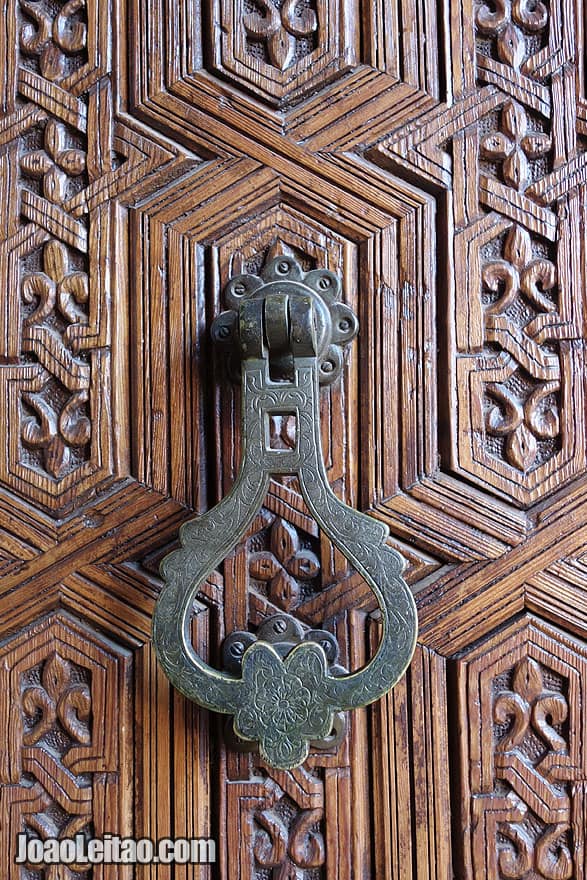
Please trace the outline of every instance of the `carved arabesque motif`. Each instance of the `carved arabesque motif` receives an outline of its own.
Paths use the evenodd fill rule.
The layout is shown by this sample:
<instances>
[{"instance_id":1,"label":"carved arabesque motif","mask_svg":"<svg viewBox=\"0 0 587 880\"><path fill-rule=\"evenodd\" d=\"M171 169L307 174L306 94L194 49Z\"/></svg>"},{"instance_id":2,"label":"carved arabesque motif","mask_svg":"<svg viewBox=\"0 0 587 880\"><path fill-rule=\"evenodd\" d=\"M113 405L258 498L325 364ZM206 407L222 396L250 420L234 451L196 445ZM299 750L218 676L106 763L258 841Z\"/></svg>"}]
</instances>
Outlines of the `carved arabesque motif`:
<instances>
[{"instance_id":1,"label":"carved arabesque motif","mask_svg":"<svg viewBox=\"0 0 587 880\"><path fill-rule=\"evenodd\" d=\"M446 257L448 287L453 286L448 313L454 316L454 344L450 332L447 341L455 371L445 408L455 405L455 443L445 442L443 467L474 480L489 492L527 508L582 474L585 468L584 386L583 337L583 293L584 257L580 252L587 159L579 137L575 108L584 106L576 60L573 5L557 0L536 3L476 0L451 19L451 99L394 131L367 152L376 163L408 171L412 177L449 190L452 208Z\"/></svg>"},{"instance_id":2,"label":"carved arabesque motif","mask_svg":"<svg viewBox=\"0 0 587 880\"><path fill-rule=\"evenodd\" d=\"M585 721L578 684L586 669L587 649L546 625L528 618L458 661L461 686L467 681L471 689L466 701L467 725L471 732L469 762L467 767L470 802L463 808L475 821L475 827L464 833L471 836L474 855L473 876L483 876L490 880L530 880L568 880L575 876L576 832L582 833L574 819L584 774L579 730ZM477 770L471 761L478 754Z\"/></svg>"},{"instance_id":3,"label":"carved arabesque motif","mask_svg":"<svg viewBox=\"0 0 587 880\"><path fill-rule=\"evenodd\" d=\"M249 548L263 548L253 550L249 556L249 572L251 579L266 585L267 595L271 602L284 611L291 612L305 599L317 590L316 581L320 573L320 561L316 551L320 548L309 549L308 545L312 546L308 536L301 538L300 531L281 517L273 517L269 514L268 518L273 520L272 524L265 530L249 539Z\"/></svg>"},{"instance_id":4,"label":"carved arabesque motif","mask_svg":"<svg viewBox=\"0 0 587 880\"><path fill-rule=\"evenodd\" d=\"M252 818L256 829L254 838L253 851L256 865L261 870L254 875L261 878L264 871L270 870L272 880L320 880L324 875L320 869L325 865L325 846L322 828L324 818L323 809L300 809L285 793L270 809L258 810Z\"/></svg>"},{"instance_id":5,"label":"carved arabesque motif","mask_svg":"<svg viewBox=\"0 0 587 880\"><path fill-rule=\"evenodd\" d=\"M22 14L20 25L20 49L25 57L35 57L38 61L40 75L50 81L61 83L68 74L86 60L87 37L86 0L71 0L57 5L44 0L33 2L29 0L19 0L19 7Z\"/></svg>"},{"instance_id":6,"label":"carved arabesque motif","mask_svg":"<svg viewBox=\"0 0 587 880\"><path fill-rule=\"evenodd\" d=\"M39 451L39 456L27 458L54 479L60 479L90 458L91 422L89 417L90 369L87 357L78 351L89 319L86 311L89 294L87 272L74 269L69 265L70 255L62 242L51 239L43 245L42 270L24 275L21 282L22 310L22 351L34 354L46 370L47 378L38 391L22 393L22 443L28 450Z\"/></svg>"},{"instance_id":7,"label":"carved arabesque motif","mask_svg":"<svg viewBox=\"0 0 587 880\"><path fill-rule=\"evenodd\" d=\"M531 72L531 68L526 63L529 56L535 53L537 46L543 44L549 21L548 5L540 0L533 2L526 0L498 0L489 4L482 0L476 3L475 20L477 31L477 44L481 50L490 48L501 62L511 67L514 71ZM486 41L493 45L486 47Z\"/></svg>"},{"instance_id":8,"label":"carved arabesque motif","mask_svg":"<svg viewBox=\"0 0 587 880\"><path fill-rule=\"evenodd\" d=\"M531 180L535 179L547 170L546 163L539 165L537 160L541 160L549 154L552 148L552 140L543 130L530 130L527 110L521 104L509 99L500 111L498 128L484 135L480 142L480 154L483 159L496 162L500 166L501 174L505 183L520 192L524 191Z\"/></svg>"},{"instance_id":9,"label":"carved arabesque motif","mask_svg":"<svg viewBox=\"0 0 587 880\"><path fill-rule=\"evenodd\" d=\"M6 818L0 828L0 869L4 877L13 876L17 834L24 832L31 837L43 839L101 836L107 831L128 829L128 767L121 766L121 748L129 730L128 653L104 642L89 629L63 614L55 614L27 628L1 647L0 720L8 733L7 746L0 761L0 783ZM40 866L23 864L18 875L22 880L75 880L79 877L89 880L97 874L93 867L79 864ZM120 866L105 866L103 877L107 880L120 876ZM125 721L119 729L116 720Z\"/></svg>"},{"instance_id":10,"label":"carved arabesque motif","mask_svg":"<svg viewBox=\"0 0 587 880\"><path fill-rule=\"evenodd\" d=\"M123 299L124 273L114 269L122 243L119 214L110 203L132 188L145 187L152 171L177 159L177 155L116 120L112 101L110 4L71 0L10 0L4 14L15 34L2 84L4 108L1 139L0 182L4 196L2 205L4 233L0 247L0 285L7 299L0 313L0 423L3 431L0 482L55 516L68 511L75 499L87 498L95 488L119 475L121 459L115 434L125 444L123 420L112 408L125 371L112 361L111 328Z\"/></svg>"},{"instance_id":11,"label":"carved arabesque motif","mask_svg":"<svg viewBox=\"0 0 587 880\"><path fill-rule=\"evenodd\" d=\"M358 33L353 34L346 24L347 17L355 29L351 11L335 0L216 0L211 6L212 26L202 32L203 44L210 44L214 70L234 80L239 86L252 89L268 103L283 106L297 100L309 90L344 73L356 62L359 46ZM215 29L216 37L211 39Z\"/></svg>"},{"instance_id":12,"label":"carved arabesque motif","mask_svg":"<svg viewBox=\"0 0 587 880\"><path fill-rule=\"evenodd\" d=\"M242 880L324 880L327 875L327 827L331 807L336 811L336 806L327 795L324 784L330 768L338 767L343 768L348 760L343 753L337 757L336 764L330 755L315 759L311 770L301 768L290 774L278 772L257 764L248 756L244 767L231 769L227 790L229 808L238 818L239 828L250 829L244 836L240 853L229 852L229 870L239 864ZM348 852L340 853L338 868L342 872L348 870ZM347 781L341 780L341 792L348 793Z\"/></svg>"},{"instance_id":13,"label":"carved arabesque motif","mask_svg":"<svg viewBox=\"0 0 587 880\"><path fill-rule=\"evenodd\" d=\"M257 7L256 11L244 13L242 22L249 41L251 54L254 54L254 45L261 45L266 49L268 63L282 71L312 52L316 47L315 35L318 29L316 9L308 3L301 4L298 0L282 0L281 4L272 0L251 0L253 6Z\"/></svg>"},{"instance_id":14,"label":"carved arabesque motif","mask_svg":"<svg viewBox=\"0 0 587 880\"><path fill-rule=\"evenodd\" d=\"M484 482L526 504L555 489L586 464L576 432L581 430L573 414L583 393L581 380L582 360L573 341L581 337L581 300L574 288L580 275L579 266L566 268L573 257L571 242L580 220L575 200L549 208L539 194L543 181L556 174L555 161L562 147L560 126L551 124L560 87L557 75L546 76L549 46L553 49L559 11L541 3L501 2L476 5L477 84L496 83L505 88L507 95L494 94L497 102L461 140L463 150L478 149L477 196L480 210L471 214L469 226L461 234L461 259L478 262L478 270L471 272L467 312L457 314L461 350L471 353L456 360L459 378L460 464ZM473 198L473 181L466 182Z\"/></svg>"},{"instance_id":15,"label":"carved arabesque motif","mask_svg":"<svg viewBox=\"0 0 587 880\"><path fill-rule=\"evenodd\" d=\"M101 255L92 240L100 228L107 244L106 216L79 206L101 174L109 170L106 149L98 164L94 157L97 134L92 111L101 103L104 108L107 85L95 87L88 41L88 13L84 0L54 3L19 1L20 56L19 87L24 103L15 126L15 147L8 152L18 174L9 235L4 245L8 254L8 275L15 300L9 305L2 333L4 355L11 366L2 367L4 411L13 426L20 424L20 442L8 444L2 479L21 491L31 482L43 506L58 510L75 484L79 489L96 479L104 466L110 471L109 426L103 424L103 400L109 392L109 342L105 307L109 284L97 264Z\"/></svg>"},{"instance_id":16,"label":"carved arabesque motif","mask_svg":"<svg viewBox=\"0 0 587 880\"><path fill-rule=\"evenodd\" d=\"M91 740L90 718L91 708L91 687L84 670L75 666L55 652L40 666L27 671L27 682L22 692L22 708L26 733L23 738L24 745L38 744L42 740L50 735L54 746L56 733L69 737L70 742L88 744Z\"/></svg>"},{"instance_id":17,"label":"carved arabesque motif","mask_svg":"<svg viewBox=\"0 0 587 880\"><path fill-rule=\"evenodd\" d=\"M481 274L483 289L488 295L488 301L484 308L485 342L501 347L509 356L504 363L504 381L487 383L485 387L485 429L489 437L503 438L506 442L492 449L520 472L526 472L549 460L560 448L560 362L551 343L544 336L545 320L556 315L556 268L552 261L534 254L530 235L523 227L513 224L506 235L503 247L503 259L485 262Z\"/></svg>"}]
</instances>

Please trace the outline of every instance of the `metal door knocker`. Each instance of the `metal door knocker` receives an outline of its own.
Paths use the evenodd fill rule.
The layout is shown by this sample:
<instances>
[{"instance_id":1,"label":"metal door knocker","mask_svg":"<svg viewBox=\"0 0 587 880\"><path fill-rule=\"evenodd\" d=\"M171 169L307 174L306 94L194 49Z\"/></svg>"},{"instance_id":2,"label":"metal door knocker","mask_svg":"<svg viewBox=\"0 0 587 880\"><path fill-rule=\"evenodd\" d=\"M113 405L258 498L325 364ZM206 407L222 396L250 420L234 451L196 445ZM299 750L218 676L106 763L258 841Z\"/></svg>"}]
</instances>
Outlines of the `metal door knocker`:
<instances>
[{"instance_id":1,"label":"metal door knocker","mask_svg":"<svg viewBox=\"0 0 587 880\"><path fill-rule=\"evenodd\" d=\"M325 747L340 724L340 712L369 704L390 690L408 666L415 647L417 624L415 602L402 576L404 558L387 544L388 529L384 524L345 505L329 487L321 452L319 413L319 385L332 382L342 370L342 348L358 333L358 322L351 308L339 301L340 281L332 272L321 269L305 272L292 256L278 256L257 275L241 275L231 278L224 292L229 309L216 317L211 330L215 342L224 345L242 381L242 460L240 472L229 494L212 510L184 524L180 531L181 547L162 560L161 571L165 583L154 613L153 640L158 659L174 687L203 707L233 716L234 732L239 739L257 745L264 760L275 768L290 769L303 763L312 747ZM337 664L337 645L330 632L306 629L291 616L280 614L265 621L256 633L242 632L230 634L223 647L225 670L212 669L198 654L191 643L190 624L195 597L205 580L239 542L264 501L272 475L296 475L311 516L372 588L381 609L381 640L375 655L365 667L351 674ZM293 448L272 448L269 417L277 414L294 416L295 442Z\"/></svg>"}]
</instances>

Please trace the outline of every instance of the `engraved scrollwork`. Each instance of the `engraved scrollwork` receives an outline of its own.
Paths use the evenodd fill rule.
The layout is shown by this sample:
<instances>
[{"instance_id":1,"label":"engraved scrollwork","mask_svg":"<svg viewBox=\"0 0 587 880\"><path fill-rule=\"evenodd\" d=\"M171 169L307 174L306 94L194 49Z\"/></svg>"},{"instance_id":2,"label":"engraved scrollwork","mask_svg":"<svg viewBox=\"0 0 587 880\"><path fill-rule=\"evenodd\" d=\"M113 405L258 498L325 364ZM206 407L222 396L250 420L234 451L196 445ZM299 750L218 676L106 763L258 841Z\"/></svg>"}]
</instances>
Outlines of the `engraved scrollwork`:
<instances>
[{"instance_id":1,"label":"engraved scrollwork","mask_svg":"<svg viewBox=\"0 0 587 880\"><path fill-rule=\"evenodd\" d=\"M385 525L348 507L334 495L327 480L320 445L318 386L327 363L341 365L340 345L352 340L357 326L353 313L336 299L341 284L333 274L319 269L304 274L293 258L276 257L263 271L262 278L240 275L228 282L228 304L239 304L238 323L232 313L225 313L215 322L215 338L235 340L235 326L244 358L242 362L243 408L243 449L241 470L229 495L208 513L184 525L180 533L182 548L163 559L161 570L166 584L157 604L153 624L153 639L159 661L176 688L205 707L234 716L234 730L241 738L259 743L261 755L269 764L285 769L300 765L308 755L311 741L324 739L331 733L335 713L367 704L383 695L403 673L415 647L416 617L414 600L401 575L405 560L386 543L388 531ZM331 675L323 646L311 641L299 643L283 658L272 644L259 640L249 645L243 654L241 678L210 668L194 650L189 633L194 598L202 581L241 538L263 502L272 474L297 474L307 508L323 530L368 583L378 599L383 629L377 653L363 669L351 674ZM268 418L274 412L296 413L296 448L274 449L268 442ZM270 377L272 345L289 376L275 380ZM288 344L294 361L290 364L282 356Z\"/></svg>"}]
</instances>

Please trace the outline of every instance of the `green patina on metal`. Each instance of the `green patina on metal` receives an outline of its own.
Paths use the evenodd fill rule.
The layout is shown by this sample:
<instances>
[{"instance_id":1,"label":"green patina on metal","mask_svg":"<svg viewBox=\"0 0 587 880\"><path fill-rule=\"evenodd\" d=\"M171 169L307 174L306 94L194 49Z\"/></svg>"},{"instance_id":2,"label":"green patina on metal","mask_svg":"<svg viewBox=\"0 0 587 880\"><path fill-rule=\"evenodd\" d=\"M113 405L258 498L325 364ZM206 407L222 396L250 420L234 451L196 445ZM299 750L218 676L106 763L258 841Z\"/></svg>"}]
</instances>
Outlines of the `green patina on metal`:
<instances>
[{"instance_id":1,"label":"green patina on metal","mask_svg":"<svg viewBox=\"0 0 587 880\"><path fill-rule=\"evenodd\" d=\"M387 526L347 506L334 495L328 483L321 451L319 415L319 385L332 381L342 369L342 347L355 336L359 325L351 309L339 301L340 281L332 272L319 269L306 273L290 256L273 259L259 276L245 274L231 279L224 294L231 309L215 319L212 336L232 354L234 373L240 367L242 386L242 468L229 494L213 510L183 525L180 531L181 548L166 556L160 567L165 584L154 612L153 639L158 659L173 685L190 699L211 710L234 716L234 731L239 737L258 743L262 757L275 768L290 769L304 762L312 742L326 739L332 729L336 713L366 705L384 695L404 673L415 648L417 621L414 599L402 576L404 557L387 545ZM198 654L191 643L190 623L195 597L206 578L239 542L264 501L272 475L296 474L308 509L323 530L367 582L377 598L381 613L381 639L376 654L364 668L347 675L329 668L326 651L320 640L301 641L283 658L275 646L258 638L244 649L240 676L212 668ZM271 414L295 414L295 448L271 449L267 427Z\"/></svg>"}]
</instances>

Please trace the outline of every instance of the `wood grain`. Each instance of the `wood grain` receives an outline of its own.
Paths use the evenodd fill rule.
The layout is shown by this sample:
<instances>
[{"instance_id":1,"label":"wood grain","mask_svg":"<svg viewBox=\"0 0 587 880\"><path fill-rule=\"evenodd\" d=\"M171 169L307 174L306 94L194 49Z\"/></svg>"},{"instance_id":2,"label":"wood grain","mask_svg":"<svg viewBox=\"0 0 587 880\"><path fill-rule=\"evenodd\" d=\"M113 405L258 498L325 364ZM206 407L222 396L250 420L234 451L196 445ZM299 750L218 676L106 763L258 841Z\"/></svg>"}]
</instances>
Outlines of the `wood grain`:
<instances>
[{"instance_id":1,"label":"wood grain","mask_svg":"<svg viewBox=\"0 0 587 880\"><path fill-rule=\"evenodd\" d=\"M587 631L587 529L584 373L587 187L584 5L578 0L520 3L438 0L214 0L205 4L184 0L7 0L0 16L0 589L4 740L0 753L0 812L2 877L34 880L9 862L17 829L38 833L57 815L85 830L218 838L218 868L142 867L128 877L327 880L375 877L393 880L577 880L585 874L584 666ZM172 692L150 650L150 618L159 591L158 562L175 544L180 525L228 492L239 467L239 397L212 351L208 332L230 275L260 267L278 253L293 253L305 268L326 267L343 276L343 297L360 316L361 330L339 383L321 395L322 439L328 476L337 494L388 524L420 606L420 642L410 671L386 700L353 716L342 745L313 753L303 769L279 773L228 744L222 724ZM371 592L310 518L294 478L274 481L250 532L203 587L192 639L215 664L223 637L282 609L337 635L344 665L357 669L378 643ZM275 444L291 443L291 427L285 419L270 426ZM127 876L109 869L84 873L87 880Z\"/></svg>"}]
</instances>

